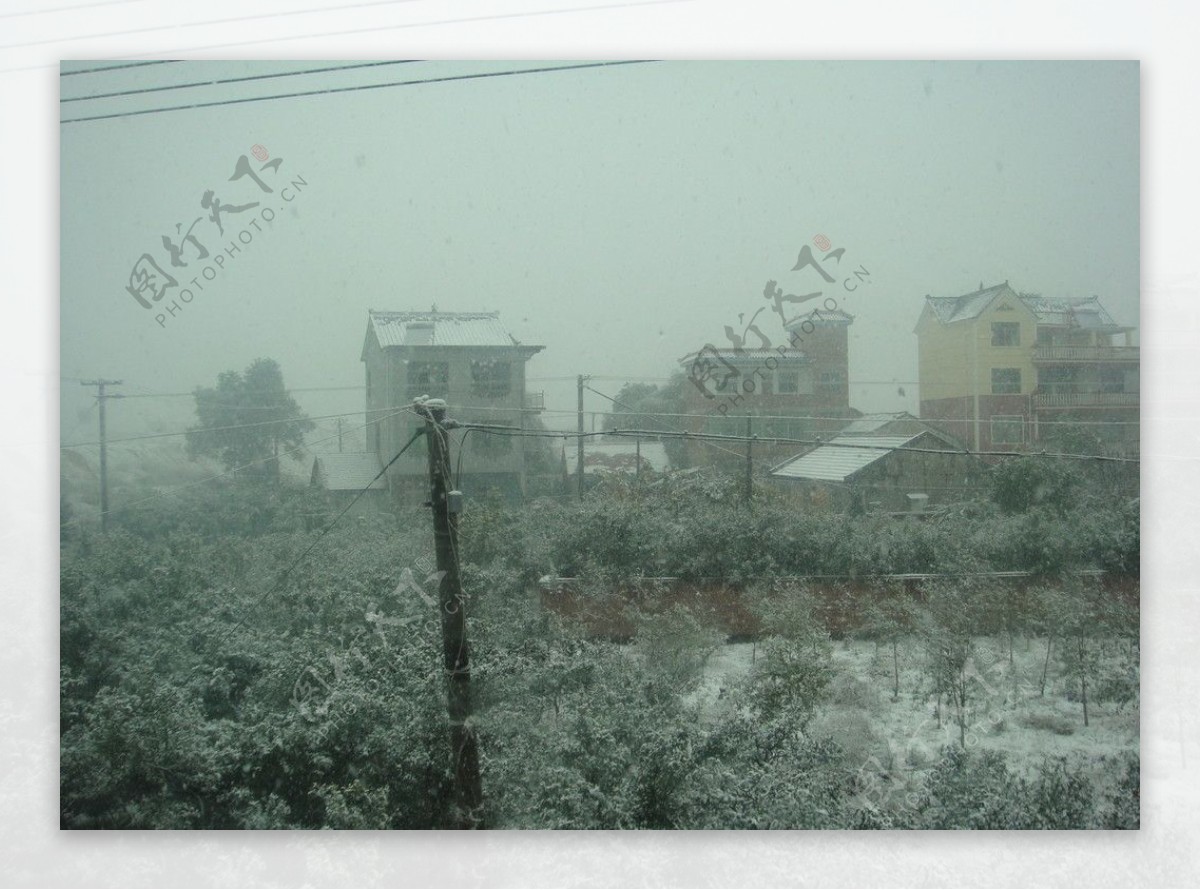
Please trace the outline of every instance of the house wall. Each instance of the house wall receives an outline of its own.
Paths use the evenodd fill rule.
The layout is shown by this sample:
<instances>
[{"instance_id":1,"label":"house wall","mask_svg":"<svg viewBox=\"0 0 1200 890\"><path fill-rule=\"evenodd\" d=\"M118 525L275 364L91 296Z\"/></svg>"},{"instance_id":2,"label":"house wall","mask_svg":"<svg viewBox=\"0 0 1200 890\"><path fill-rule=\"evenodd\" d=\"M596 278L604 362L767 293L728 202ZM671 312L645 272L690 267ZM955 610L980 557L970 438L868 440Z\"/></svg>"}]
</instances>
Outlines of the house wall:
<instances>
[{"instance_id":1,"label":"house wall","mask_svg":"<svg viewBox=\"0 0 1200 890\"><path fill-rule=\"evenodd\" d=\"M526 350L500 347L380 347L371 334L364 357L367 377L367 413L368 421L394 414L379 424L379 438L368 435L368 449L379 449L383 463L391 458L425 422L414 413L400 409L422 394L447 400L449 417L460 422L508 425L521 430L524 416ZM479 474L487 480L474 480L471 485L519 492L523 489L524 451L518 438L473 431L467 438L461 465L465 485L467 475ZM405 479L423 480L427 476L428 456L424 440L417 441L388 471L389 482L397 483ZM480 390L472 375L472 362L508 363L508 393L496 396ZM447 383L410 382L410 370L424 363L446 363ZM451 432L457 468L458 446L465 433Z\"/></svg>"},{"instance_id":2,"label":"house wall","mask_svg":"<svg viewBox=\"0 0 1200 890\"><path fill-rule=\"evenodd\" d=\"M1060 421L1072 419L1122 453L1136 451L1139 437L1137 396L1138 368L1136 360L1035 362L1034 349L1039 342L1044 346L1111 347L1111 334L1038 324L1036 316L1010 289L997 296L978 318L946 325L939 323L927 304L917 325L921 417L977 449L988 451L1021 450L1062 427ZM1021 375L1018 394L993 394L993 369L1014 369ZM1020 335L1015 345L993 345L991 325L995 322L1016 322ZM1021 417L1020 442L1005 442L1014 426L1007 418ZM1121 391L1113 391L1114 383L1103 378L1108 369L1121 374ZM1055 378L1055 369L1070 368L1068 378ZM1062 396L1056 404L1043 404L1050 395ZM978 440L974 420L978 393Z\"/></svg>"},{"instance_id":3,"label":"house wall","mask_svg":"<svg viewBox=\"0 0 1200 890\"><path fill-rule=\"evenodd\" d=\"M977 318L946 324L938 322L931 308L926 305L918 325L918 368L920 401L924 402L970 395L992 393L992 370L1013 368L1020 372L1020 394L1031 393L1037 384L1031 351L1037 336L1036 317L1012 291L1008 290L997 296ZM1019 337L1016 345L1007 346L993 345L992 326L994 322L1018 324Z\"/></svg>"}]
</instances>

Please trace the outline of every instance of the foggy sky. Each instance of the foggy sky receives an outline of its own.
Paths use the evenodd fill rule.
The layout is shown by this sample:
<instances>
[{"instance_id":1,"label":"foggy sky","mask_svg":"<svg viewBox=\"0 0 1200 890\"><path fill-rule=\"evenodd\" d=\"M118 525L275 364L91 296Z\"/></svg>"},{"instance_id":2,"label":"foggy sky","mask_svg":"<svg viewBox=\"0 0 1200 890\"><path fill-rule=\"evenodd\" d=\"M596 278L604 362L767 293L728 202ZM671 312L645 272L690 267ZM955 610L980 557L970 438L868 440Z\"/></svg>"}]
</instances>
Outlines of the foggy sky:
<instances>
[{"instance_id":1,"label":"foggy sky","mask_svg":"<svg viewBox=\"0 0 1200 890\"><path fill-rule=\"evenodd\" d=\"M547 391L547 426L573 427L574 381L535 378L667 378L679 357L710 342L727 346L722 329L765 306L763 284L773 278L790 290L813 283L790 271L800 248L819 232L871 271L871 285L836 296L856 320L850 331L851 405L864 411L917 410L915 325L925 294L949 296L1008 279L1015 289L1071 299L1096 294L1120 324L1139 324L1139 83L1137 62L1105 63L668 62L347 92L70 124L61 127L61 374L124 378L126 394L188 391L261 356L278 359L290 387L361 386L366 309L496 310L516 338L547 347L528 365L529 389ZM282 160L275 185L301 176L307 183L290 204L262 195L277 214L164 329L125 290L133 263L146 251L169 269L160 238L206 214L199 200L211 188L225 204L260 199L249 181L229 182L236 160L257 143ZM200 102L526 67L539 63L431 62L66 103L63 118ZM335 63L188 62L61 78L64 97L317 67ZM189 398L122 402L109 415L112 436L181 429L191 421ZM95 439L92 391L63 380L62 440ZM299 395L310 414L362 410L362 392ZM235 240L250 213L226 216L224 238L206 218L194 230L213 254ZM769 308L758 319L767 336L783 333ZM622 381L597 379L595 388L614 395ZM589 394L588 410L609 407Z\"/></svg>"}]
</instances>

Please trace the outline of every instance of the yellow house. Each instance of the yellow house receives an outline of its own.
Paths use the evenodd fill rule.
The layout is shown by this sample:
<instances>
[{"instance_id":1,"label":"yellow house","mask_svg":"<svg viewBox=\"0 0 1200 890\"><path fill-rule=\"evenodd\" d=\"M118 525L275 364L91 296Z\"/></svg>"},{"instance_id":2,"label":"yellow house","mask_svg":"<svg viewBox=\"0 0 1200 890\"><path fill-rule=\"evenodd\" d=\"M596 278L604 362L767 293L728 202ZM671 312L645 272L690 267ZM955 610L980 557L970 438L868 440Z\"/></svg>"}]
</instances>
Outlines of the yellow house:
<instances>
[{"instance_id":1,"label":"yellow house","mask_svg":"<svg viewBox=\"0 0 1200 890\"><path fill-rule=\"evenodd\" d=\"M1006 282L956 297L927 297L917 325L920 417L978 450L1017 450L1071 425L1129 450L1136 449L1138 414L1138 347L1128 345L1133 328L1117 325L1094 297L1085 300L1063 301L1018 293ZM1113 342L1118 334L1125 336L1123 346Z\"/></svg>"}]
</instances>

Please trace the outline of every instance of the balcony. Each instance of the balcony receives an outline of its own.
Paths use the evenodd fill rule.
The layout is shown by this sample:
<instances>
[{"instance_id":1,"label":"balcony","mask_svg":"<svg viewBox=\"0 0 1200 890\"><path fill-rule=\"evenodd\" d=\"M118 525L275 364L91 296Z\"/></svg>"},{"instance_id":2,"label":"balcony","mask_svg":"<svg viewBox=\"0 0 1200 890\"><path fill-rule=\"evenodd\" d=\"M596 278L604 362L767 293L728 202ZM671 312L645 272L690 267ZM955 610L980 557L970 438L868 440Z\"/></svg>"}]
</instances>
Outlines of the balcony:
<instances>
[{"instance_id":1,"label":"balcony","mask_svg":"<svg viewBox=\"0 0 1200 890\"><path fill-rule=\"evenodd\" d=\"M1139 363L1140 348L1135 346L1056 346L1036 345L1033 350L1033 362L1042 362Z\"/></svg>"},{"instance_id":2,"label":"balcony","mask_svg":"<svg viewBox=\"0 0 1200 890\"><path fill-rule=\"evenodd\" d=\"M544 395L543 391L531 392L527 391L524 395L522 406L523 410L540 412L545 410Z\"/></svg>"},{"instance_id":3,"label":"balcony","mask_svg":"<svg viewBox=\"0 0 1200 890\"><path fill-rule=\"evenodd\" d=\"M1033 394L1034 407L1046 408L1137 407L1139 403L1139 392L1076 392L1074 393L1049 393Z\"/></svg>"}]
</instances>

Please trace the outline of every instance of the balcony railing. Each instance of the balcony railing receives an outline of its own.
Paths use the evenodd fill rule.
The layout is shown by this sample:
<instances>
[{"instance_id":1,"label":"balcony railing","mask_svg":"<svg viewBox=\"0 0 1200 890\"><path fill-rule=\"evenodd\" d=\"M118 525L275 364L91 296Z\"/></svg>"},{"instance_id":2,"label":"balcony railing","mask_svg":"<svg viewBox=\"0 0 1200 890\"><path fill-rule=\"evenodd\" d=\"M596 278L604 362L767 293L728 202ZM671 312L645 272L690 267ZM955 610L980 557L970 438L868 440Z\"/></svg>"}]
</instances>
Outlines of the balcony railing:
<instances>
[{"instance_id":1,"label":"balcony railing","mask_svg":"<svg viewBox=\"0 0 1200 890\"><path fill-rule=\"evenodd\" d=\"M541 411L545 410L544 392L540 391L534 392L527 391L524 395L523 406L523 410L534 411Z\"/></svg>"},{"instance_id":2,"label":"balcony railing","mask_svg":"<svg viewBox=\"0 0 1200 890\"><path fill-rule=\"evenodd\" d=\"M1048 346L1040 345L1033 348L1033 361L1039 362L1139 362L1140 348L1135 346Z\"/></svg>"},{"instance_id":3,"label":"balcony railing","mask_svg":"<svg viewBox=\"0 0 1200 890\"><path fill-rule=\"evenodd\" d=\"M1084 407L1106 407L1135 406L1139 405L1139 393L1133 392L1081 392L1077 393L1042 393L1033 395L1033 404L1037 407L1061 408Z\"/></svg>"}]
</instances>

